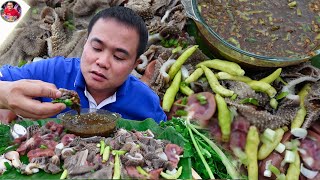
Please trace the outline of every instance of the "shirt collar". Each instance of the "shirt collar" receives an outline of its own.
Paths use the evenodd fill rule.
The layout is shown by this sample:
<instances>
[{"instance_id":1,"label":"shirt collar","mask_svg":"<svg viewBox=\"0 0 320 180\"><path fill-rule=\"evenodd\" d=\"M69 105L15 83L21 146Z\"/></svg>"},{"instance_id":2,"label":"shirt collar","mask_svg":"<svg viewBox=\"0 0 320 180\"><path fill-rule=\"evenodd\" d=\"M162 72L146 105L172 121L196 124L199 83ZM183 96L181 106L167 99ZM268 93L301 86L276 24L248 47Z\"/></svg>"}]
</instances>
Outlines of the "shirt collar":
<instances>
[{"instance_id":1,"label":"shirt collar","mask_svg":"<svg viewBox=\"0 0 320 180\"><path fill-rule=\"evenodd\" d=\"M88 99L89 103L89 107L95 109L100 109L106 105L111 103L116 102L116 96L117 92L116 92L111 96L105 99L99 104L98 105L92 96L89 91L88 92L86 86L85 89L84 93L85 95Z\"/></svg>"}]
</instances>

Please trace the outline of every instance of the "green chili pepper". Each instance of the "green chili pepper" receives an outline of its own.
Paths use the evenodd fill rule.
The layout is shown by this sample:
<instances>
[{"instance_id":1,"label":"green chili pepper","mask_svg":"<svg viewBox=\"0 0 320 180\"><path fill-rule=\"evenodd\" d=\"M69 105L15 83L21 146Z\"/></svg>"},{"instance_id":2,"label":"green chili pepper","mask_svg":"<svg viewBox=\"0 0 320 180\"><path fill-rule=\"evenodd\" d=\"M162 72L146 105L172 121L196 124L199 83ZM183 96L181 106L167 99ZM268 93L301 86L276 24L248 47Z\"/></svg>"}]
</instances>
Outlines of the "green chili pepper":
<instances>
[{"instance_id":1,"label":"green chili pepper","mask_svg":"<svg viewBox=\"0 0 320 180\"><path fill-rule=\"evenodd\" d=\"M260 92L263 92L267 94L268 94L268 96L272 98L273 97L277 94L277 93L274 87L273 87L269 84L265 82L261 81L256 81L254 80L247 83L253 90Z\"/></svg>"},{"instance_id":2,"label":"green chili pepper","mask_svg":"<svg viewBox=\"0 0 320 180\"><path fill-rule=\"evenodd\" d=\"M105 142L102 138L100 141L100 155L104 155L103 154L105 147Z\"/></svg>"},{"instance_id":3,"label":"green chili pepper","mask_svg":"<svg viewBox=\"0 0 320 180\"><path fill-rule=\"evenodd\" d=\"M114 170L113 179L120 179L121 175L120 158L118 154L115 155L114 166Z\"/></svg>"},{"instance_id":4,"label":"green chili pepper","mask_svg":"<svg viewBox=\"0 0 320 180\"><path fill-rule=\"evenodd\" d=\"M302 125L307 114L307 111L304 104L305 97L307 96L311 88L310 84L308 83L306 84L305 84L298 94L300 98L300 107L294 119L291 124L291 129L296 128L300 128Z\"/></svg>"},{"instance_id":5,"label":"green chili pepper","mask_svg":"<svg viewBox=\"0 0 320 180\"><path fill-rule=\"evenodd\" d=\"M258 147L260 142L258 129L254 126L250 126L247 136L245 150L246 155L247 153L248 160L248 164L247 168L248 174L248 179L253 180L258 180L258 158L257 160L258 152Z\"/></svg>"},{"instance_id":6,"label":"green chili pepper","mask_svg":"<svg viewBox=\"0 0 320 180\"><path fill-rule=\"evenodd\" d=\"M113 150L112 153L115 156L114 165L113 179L120 179L121 177L121 168L120 155L123 155L127 152L123 150Z\"/></svg>"},{"instance_id":7,"label":"green chili pepper","mask_svg":"<svg viewBox=\"0 0 320 180\"><path fill-rule=\"evenodd\" d=\"M66 168L61 175L60 178L61 179L66 179L68 174L68 170Z\"/></svg>"},{"instance_id":8,"label":"green chili pepper","mask_svg":"<svg viewBox=\"0 0 320 180\"><path fill-rule=\"evenodd\" d=\"M270 84L279 77L280 77L281 71L282 73L282 68L278 68L278 69L268 76L260 80L261 81L265 82L269 84Z\"/></svg>"},{"instance_id":9,"label":"green chili pepper","mask_svg":"<svg viewBox=\"0 0 320 180\"><path fill-rule=\"evenodd\" d=\"M180 166L175 174L169 174L162 172L160 174L163 178L168 179L178 179L182 172L182 166Z\"/></svg>"},{"instance_id":10,"label":"green chili pepper","mask_svg":"<svg viewBox=\"0 0 320 180\"><path fill-rule=\"evenodd\" d=\"M201 65L201 67L204 71L206 77L212 90L217 94L219 94L223 96L227 96L228 97L233 95L234 93L233 91L229 90L222 86L220 84L214 73L207 67L203 65Z\"/></svg>"},{"instance_id":11,"label":"green chili pepper","mask_svg":"<svg viewBox=\"0 0 320 180\"><path fill-rule=\"evenodd\" d=\"M230 137L231 129L231 123L232 119L230 110L229 110L227 105L223 97L222 97L218 94L215 95L215 96L218 112L218 120L222 135L222 141L224 142L228 142Z\"/></svg>"},{"instance_id":12,"label":"green chili pepper","mask_svg":"<svg viewBox=\"0 0 320 180\"><path fill-rule=\"evenodd\" d=\"M51 102L53 103L64 103L67 107L71 107L73 104L72 100L70 99L56 99Z\"/></svg>"},{"instance_id":13,"label":"green chili pepper","mask_svg":"<svg viewBox=\"0 0 320 180\"><path fill-rule=\"evenodd\" d=\"M203 74L204 73L202 68L197 68L186 80L185 78L185 82L188 83L194 82L198 80L198 78L202 76Z\"/></svg>"},{"instance_id":14,"label":"green chili pepper","mask_svg":"<svg viewBox=\"0 0 320 180\"><path fill-rule=\"evenodd\" d=\"M181 69L181 67L188 58L195 52L198 47L198 45L194 45L183 52L176 61L171 67L168 73L168 74L170 78L171 81L175 76L177 72Z\"/></svg>"},{"instance_id":15,"label":"green chili pepper","mask_svg":"<svg viewBox=\"0 0 320 180\"><path fill-rule=\"evenodd\" d=\"M176 95L179 90L180 86L181 78L181 69L175 76L175 77L172 82L170 86L166 91L163 97L162 107L164 111L169 112L174 102L175 98Z\"/></svg>"},{"instance_id":16,"label":"green chili pepper","mask_svg":"<svg viewBox=\"0 0 320 180\"><path fill-rule=\"evenodd\" d=\"M236 63L228 61L218 59L214 59L212 60L208 60L200 63L195 66L197 67L201 67L201 65L203 65L209 68L217 69L218 70L229 73L229 74L239 76L243 76L245 73L245 71Z\"/></svg>"},{"instance_id":17,"label":"green chili pepper","mask_svg":"<svg viewBox=\"0 0 320 180\"><path fill-rule=\"evenodd\" d=\"M299 180L300 172L300 157L298 152L296 151L294 151L295 156L295 160L294 162L289 164L289 167L287 171L286 180Z\"/></svg>"},{"instance_id":18,"label":"green chili pepper","mask_svg":"<svg viewBox=\"0 0 320 180\"><path fill-rule=\"evenodd\" d=\"M244 82L248 82L252 81L252 79L246 76L238 76L232 75L228 73L224 72L218 72L216 76L219 80L231 80Z\"/></svg>"},{"instance_id":19,"label":"green chili pepper","mask_svg":"<svg viewBox=\"0 0 320 180\"><path fill-rule=\"evenodd\" d=\"M192 94L194 94L194 92L185 82L181 82L180 85L179 89L181 90L179 91L188 96L190 96Z\"/></svg>"},{"instance_id":20,"label":"green chili pepper","mask_svg":"<svg viewBox=\"0 0 320 180\"><path fill-rule=\"evenodd\" d=\"M103 154L102 163L106 163L104 162L108 161L110 154L111 147L110 146L106 146L104 149Z\"/></svg>"},{"instance_id":21,"label":"green chili pepper","mask_svg":"<svg viewBox=\"0 0 320 180\"><path fill-rule=\"evenodd\" d=\"M272 152L277 146L281 141L283 136L285 132L282 128L279 128L275 130L276 133L274 141L268 141L268 143L263 143L260 148L258 152L258 159L261 160L265 159L266 157L272 153Z\"/></svg>"},{"instance_id":22,"label":"green chili pepper","mask_svg":"<svg viewBox=\"0 0 320 180\"><path fill-rule=\"evenodd\" d=\"M281 92L278 96L277 95L275 99L278 100L282 99L288 95L290 93L288 92Z\"/></svg>"},{"instance_id":23,"label":"green chili pepper","mask_svg":"<svg viewBox=\"0 0 320 180\"><path fill-rule=\"evenodd\" d=\"M144 176L149 179L149 175L150 176L141 166L137 166L136 169L138 172L140 174Z\"/></svg>"}]
</instances>

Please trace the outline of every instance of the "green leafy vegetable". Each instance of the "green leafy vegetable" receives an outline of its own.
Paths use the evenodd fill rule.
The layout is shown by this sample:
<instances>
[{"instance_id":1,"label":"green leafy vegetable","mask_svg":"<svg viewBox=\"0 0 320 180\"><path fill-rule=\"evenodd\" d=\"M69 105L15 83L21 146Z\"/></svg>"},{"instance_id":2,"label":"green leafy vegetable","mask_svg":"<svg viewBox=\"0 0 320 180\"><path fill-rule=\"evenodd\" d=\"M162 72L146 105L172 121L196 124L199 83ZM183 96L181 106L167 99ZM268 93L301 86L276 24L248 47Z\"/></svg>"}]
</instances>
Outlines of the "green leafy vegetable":
<instances>
[{"instance_id":1,"label":"green leafy vegetable","mask_svg":"<svg viewBox=\"0 0 320 180\"><path fill-rule=\"evenodd\" d=\"M13 139L11 138L10 131L10 126L4 124L0 124L0 155L8 151L8 147L11 145L13 144L11 143Z\"/></svg>"},{"instance_id":2,"label":"green leafy vegetable","mask_svg":"<svg viewBox=\"0 0 320 180\"><path fill-rule=\"evenodd\" d=\"M259 104L258 100L254 98L246 98L240 101L241 105L242 104L248 103L258 106Z\"/></svg>"},{"instance_id":3,"label":"green leafy vegetable","mask_svg":"<svg viewBox=\"0 0 320 180\"><path fill-rule=\"evenodd\" d=\"M231 177L237 177L229 175L225 165L224 165L223 161L229 161L222 151L220 149L220 155L217 154L216 150L219 149L217 145L216 148L218 149L213 149L211 145L203 138L205 137L209 137L208 133L202 130L201 133L193 127L190 123L188 127L185 120L181 118L173 118L172 120L165 122L160 122L160 126L165 128L172 127L183 136L186 140L184 144L184 151L183 158L190 158L192 165L193 169L196 169L200 176L204 179L208 179L213 175L209 175L208 171L205 166L209 168L215 178L226 179L231 179ZM197 153L195 146L195 142L199 150L200 148L200 153ZM189 129L191 130L194 141L192 140ZM222 162L221 158L224 154L224 159ZM212 143L209 138L205 138ZM207 165L204 165L204 160ZM231 170L233 168L227 167ZM237 173L235 172L233 175ZM199 157L202 156L203 158Z\"/></svg>"}]
</instances>

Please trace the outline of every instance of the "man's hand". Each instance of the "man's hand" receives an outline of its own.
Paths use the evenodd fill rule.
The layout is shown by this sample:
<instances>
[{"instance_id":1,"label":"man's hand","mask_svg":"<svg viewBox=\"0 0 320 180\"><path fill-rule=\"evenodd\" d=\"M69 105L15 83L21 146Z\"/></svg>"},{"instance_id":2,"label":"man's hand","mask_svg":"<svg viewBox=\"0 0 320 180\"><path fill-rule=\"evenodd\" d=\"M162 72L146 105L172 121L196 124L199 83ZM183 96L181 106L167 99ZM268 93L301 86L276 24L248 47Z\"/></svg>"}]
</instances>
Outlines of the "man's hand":
<instances>
[{"instance_id":1,"label":"man's hand","mask_svg":"<svg viewBox=\"0 0 320 180\"><path fill-rule=\"evenodd\" d=\"M58 103L54 104L49 102L45 102L43 103L37 100L32 99L38 97L46 97L55 99L61 97L61 92L57 89L55 85L41 81L37 80L18 80L20 81L8 82L4 81L0 81L0 109L8 109L12 111L16 114L21 116L25 118L40 119L50 117L57 114L67 107L62 103Z\"/></svg>"}]
</instances>

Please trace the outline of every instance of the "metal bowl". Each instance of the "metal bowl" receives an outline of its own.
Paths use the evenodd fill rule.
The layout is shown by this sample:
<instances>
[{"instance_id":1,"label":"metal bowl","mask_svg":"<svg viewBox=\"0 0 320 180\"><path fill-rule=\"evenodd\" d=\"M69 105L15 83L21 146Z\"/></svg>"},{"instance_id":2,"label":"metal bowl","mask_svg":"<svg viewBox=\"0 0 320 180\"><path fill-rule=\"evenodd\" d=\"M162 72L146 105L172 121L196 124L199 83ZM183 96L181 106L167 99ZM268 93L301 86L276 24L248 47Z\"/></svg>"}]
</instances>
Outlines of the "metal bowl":
<instances>
[{"instance_id":1,"label":"metal bowl","mask_svg":"<svg viewBox=\"0 0 320 180\"><path fill-rule=\"evenodd\" d=\"M101 136L107 137L108 136L115 130L116 125L116 121L121 118L121 114L111 112L106 110L98 109L93 109L83 108L85 109L81 109L80 116L75 110L71 110L67 112L59 114L57 118L61 120L64 127L68 132L82 137Z\"/></svg>"},{"instance_id":2,"label":"metal bowl","mask_svg":"<svg viewBox=\"0 0 320 180\"><path fill-rule=\"evenodd\" d=\"M201 15L198 9L198 0L181 0L186 10L187 15L194 20L195 23L202 39L209 48L213 55L218 58L221 58L236 62L243 65L247 67L283 67L296 64L307 61L316 56L320 54L320 49L314 50L311 54L313 56L307 55L296 57L274 57L259 55L243 50L237 47L225 40L217 33L211 28L210 28Z\"/></svg>"}]
</instances>

